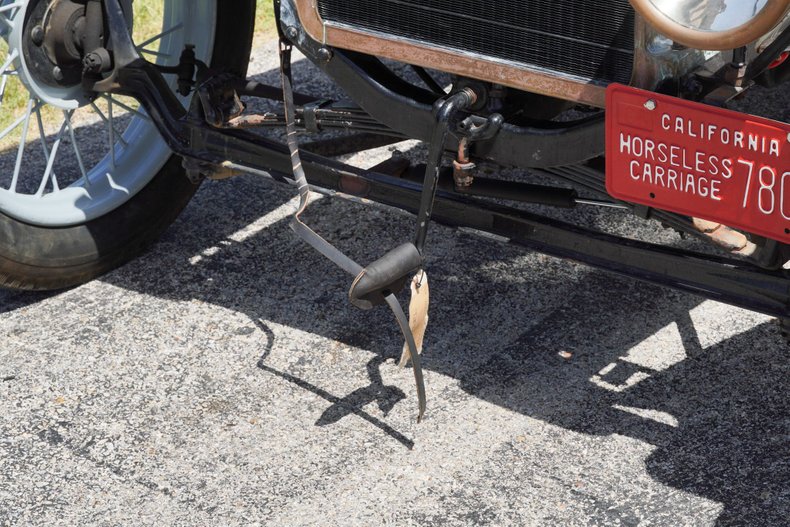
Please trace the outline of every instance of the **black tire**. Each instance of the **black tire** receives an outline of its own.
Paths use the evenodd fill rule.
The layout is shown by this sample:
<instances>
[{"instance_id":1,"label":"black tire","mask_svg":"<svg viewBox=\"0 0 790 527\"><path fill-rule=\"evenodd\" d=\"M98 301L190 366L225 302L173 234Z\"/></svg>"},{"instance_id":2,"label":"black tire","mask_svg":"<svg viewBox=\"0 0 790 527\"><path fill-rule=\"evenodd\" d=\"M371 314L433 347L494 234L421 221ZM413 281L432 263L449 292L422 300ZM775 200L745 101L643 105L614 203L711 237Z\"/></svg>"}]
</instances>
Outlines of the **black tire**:
<instances>
[{"instance_id":1,"label":"black tire","mask_svg":"<svg viewBox=\"0 0 790 527\"><path fill-rule=\"evenodd\" d=\"M30 225L0 213L0 287L28 290L54 290L85 283L121 265L139 254L159 237L180 213L199 187L189 182L183 171L180 158L173 156L150 183L127 202L103 216L80 225L61 228L49 228ZM229 1L217 0L217 17L215 42L211 65L245 75L251 49L254 26L255 0L241 0Z\"/></svg>"},{"instance_id":2,"label":"black tire","mask_svg":"<svg viewBox=\"0 0 790 527\"><path fill-rule=\"evenodd\" d=\"M790 346L790 319L786 318L778 318L777 321L781 335L785 341L786 345Z\"/></svg>"}]
</instances>

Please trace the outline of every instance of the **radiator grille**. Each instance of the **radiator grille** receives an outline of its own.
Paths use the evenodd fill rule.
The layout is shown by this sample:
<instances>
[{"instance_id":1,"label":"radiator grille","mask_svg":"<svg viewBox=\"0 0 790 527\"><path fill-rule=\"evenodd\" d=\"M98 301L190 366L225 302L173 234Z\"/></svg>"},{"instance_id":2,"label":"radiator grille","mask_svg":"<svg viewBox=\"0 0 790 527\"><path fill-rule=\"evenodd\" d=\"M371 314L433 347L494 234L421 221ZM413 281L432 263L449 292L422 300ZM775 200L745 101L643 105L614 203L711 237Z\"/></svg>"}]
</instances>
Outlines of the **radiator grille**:
<instances>
[{"instance_id":1,"label":"radiator grille","mask_svg":"<svg viewBox=\"0 0 790 527\"><path fill-rule=\"evenodd\" d=\"M317 0L319 12L323 19L366 30L371 30L457 50L472 52L489 57L569 74L593 81L629 83L633 62L634 32L634 13L627 0L570 1L565 0Z\"/></svg>"}]
</instances>

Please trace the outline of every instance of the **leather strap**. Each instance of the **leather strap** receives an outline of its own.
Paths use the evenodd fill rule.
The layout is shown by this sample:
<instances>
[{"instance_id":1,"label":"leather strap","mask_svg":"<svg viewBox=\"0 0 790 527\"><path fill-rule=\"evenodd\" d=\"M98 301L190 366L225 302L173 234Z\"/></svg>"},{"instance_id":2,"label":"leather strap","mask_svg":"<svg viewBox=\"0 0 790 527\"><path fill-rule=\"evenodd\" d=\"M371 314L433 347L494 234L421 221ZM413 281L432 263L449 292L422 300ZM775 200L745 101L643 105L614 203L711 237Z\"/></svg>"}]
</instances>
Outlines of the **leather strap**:
<instances>
[{"instance_id":1,"label":"leather strap","mask_svg":"<svg viewBox=\"0 0 790 527\"><path fill-rule=\"evenodd\" d=\"M281 73L287 132L287 143L290 151L293 173L300 196L300 204L292 219L290 226L297 235L324 256L352 276L359 277L365 269L340 251L315 232L299 218L306 209L310 200L310 190L300 157L295 120L295 114L291 65L292 44L284 39L280 40ZM426 396L421 362L417 347L406 316L401 305L393 294L389 294L384 298L395 316L411 353L412 362L418 400L418 413L417 422L421 421L426 409Z\"/></svg>"}]
</instances>

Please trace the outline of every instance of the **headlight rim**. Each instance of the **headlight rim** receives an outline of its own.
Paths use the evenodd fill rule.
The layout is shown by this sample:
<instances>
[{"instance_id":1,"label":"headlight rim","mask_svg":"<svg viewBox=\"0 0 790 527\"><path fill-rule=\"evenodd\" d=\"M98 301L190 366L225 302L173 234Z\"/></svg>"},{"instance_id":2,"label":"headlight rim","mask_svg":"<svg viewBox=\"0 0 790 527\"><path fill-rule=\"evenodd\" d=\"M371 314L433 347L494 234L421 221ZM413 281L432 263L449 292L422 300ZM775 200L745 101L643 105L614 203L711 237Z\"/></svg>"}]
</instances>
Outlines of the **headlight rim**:
<instances>
[{"instance_id":1,"label":"headlight rim","mask_svg":"<svg viewBox=\"0 0 790 527\"><path fill-rule=\"evenodd\" d=\"M718 51L734 49L750 44L769 32L778 25L790 10L790 0L770 0L766 5L756 16L740 26L724 31L707 31L689 28L672 20L665 15L649 0L628 0L640 16L658 31L678 43L696 49Z\"/></svg>"}]
</instances>

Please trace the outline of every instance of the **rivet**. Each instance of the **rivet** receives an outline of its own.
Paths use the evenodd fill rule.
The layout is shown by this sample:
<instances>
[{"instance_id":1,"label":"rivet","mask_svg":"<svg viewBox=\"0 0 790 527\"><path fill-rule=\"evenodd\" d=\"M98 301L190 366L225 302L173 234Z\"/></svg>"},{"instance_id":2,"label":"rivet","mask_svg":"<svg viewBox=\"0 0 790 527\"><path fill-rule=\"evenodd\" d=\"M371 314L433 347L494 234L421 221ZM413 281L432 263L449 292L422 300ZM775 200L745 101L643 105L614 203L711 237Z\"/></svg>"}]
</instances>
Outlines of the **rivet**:
<instances>
[{"instance_id":1,"label":"rivet","mask_svg":"<svg viewBox=\"0 0 790 527\"><path fill-rule=\"evenodd\" d=\"M644 104L644 107L649 110L652 111L656 109L657 105L656 101L652 99L648 99Z\"/></svg>"},{"instance_id":2,"label":"rivet","mask_svg":"<svg viewBox=\"0 0 790 527\"><path fill-rule=\"evenodd\" d=\"M286 36L290 39L296 39L298 36L298 29L294 26L289 26L286 30Z\"/></svg>"},{"instance_id":3,"label":"rivet","mask_svg":"<svg viewBox=\"0 0 790 527\"><path fill-rule=\"evenodd\" d=\"M329 62L333 58L333 54L332 50L326 47L323 47L318 50L317 54L319 59L324 62Z\"/></svg>"}]
</instances>

